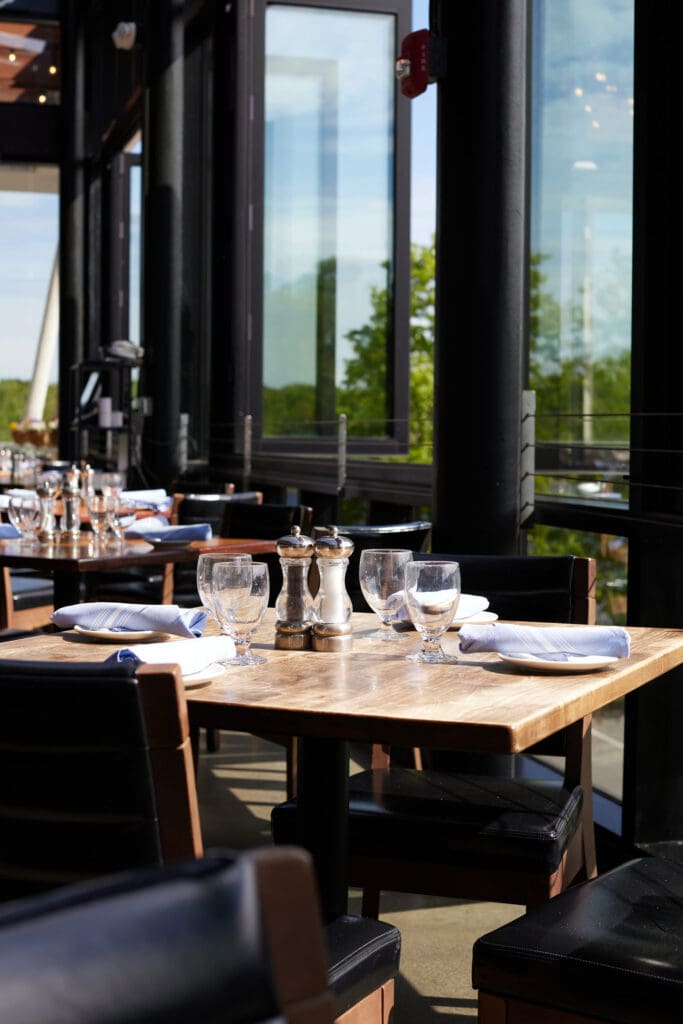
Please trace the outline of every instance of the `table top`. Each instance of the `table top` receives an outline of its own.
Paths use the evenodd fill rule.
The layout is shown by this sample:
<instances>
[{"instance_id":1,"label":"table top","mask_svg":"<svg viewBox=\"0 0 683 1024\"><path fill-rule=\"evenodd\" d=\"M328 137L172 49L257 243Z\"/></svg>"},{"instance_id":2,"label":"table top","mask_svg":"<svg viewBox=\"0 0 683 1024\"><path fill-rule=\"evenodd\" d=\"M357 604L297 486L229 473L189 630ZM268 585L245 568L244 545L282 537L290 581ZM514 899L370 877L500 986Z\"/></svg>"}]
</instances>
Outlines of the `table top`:
<instances>
[{"instance_id":1,"label":"table top","mask_svg":"<svg viewBox=\"0 0 683 1024\"><path fill-rule=\"evenodd\" d=\"M601 671L556 675L520 671L501 661L495 653L460 655L459 664L431 665L407 662L404 655L418 646L416 634L407 634L393 645L372 638L379 622L374 615L354 614L353 648L345 654L274 650L274 612L271 608L252 645L268 658L264 665L246 668L227 667L209 686L186 690L191 721L197 725L286 734L507 753L521 751L544 737L606 705L683 663L683 630L643 627L631 627L632 656ZM82 641L74 633L64 633L5 642L0 649L3 658L100 661L112 653L112 645ZM458 648L457 632L448 632L443 646L454 654ZM206 633L216 629L212 621Z\"/></svg>"},{"instance_id":2,"label":"table top","mask_svg":"<svg viewBox=\"0 0 683 1024\"><path fill-rule=\"evenodd\" d=\"M121 543L115 541L95 544L92 533L84 530L81 536L72 541L64 539L57 542L30 546L19 540L0 540L0 565L12 568L28 568L46 571L57 570L61 572L96 572L123 568L134 565L160 565L170 563L192 563L203 552L235 551L255 554L272 552L276 549L274 541L237 538L225 538L215 537L201 541L194 541L187 545L165 545L156 547L143 540L127 540Z\"/></svg>"}]
</instances>

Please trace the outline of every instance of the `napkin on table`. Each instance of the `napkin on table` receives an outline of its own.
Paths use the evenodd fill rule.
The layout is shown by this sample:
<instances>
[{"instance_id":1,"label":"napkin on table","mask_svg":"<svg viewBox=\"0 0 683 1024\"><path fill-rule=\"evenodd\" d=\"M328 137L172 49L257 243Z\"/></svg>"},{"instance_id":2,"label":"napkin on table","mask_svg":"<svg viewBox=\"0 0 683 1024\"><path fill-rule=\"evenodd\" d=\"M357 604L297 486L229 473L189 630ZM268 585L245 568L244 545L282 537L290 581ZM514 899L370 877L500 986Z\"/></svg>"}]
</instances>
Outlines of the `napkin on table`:
<instances>
[{"instance_id":1,"label":"napkin on table","mask_svg":"<svg viewBox=\"0 0 683 1024\"><path fill-rule=\"evenodd\" d=\"M211 523L196 523L192 524L174 526L168 525L151 530L144 529L141 533L137 524L129 528L126 534L128 538L137 537L151 541L178 541L207 540L213 537Z\"/></svg>"},{"instance_id":2,"label":"napkin on table","mask_svg":"<svg viewBox=\"0 0 683 1024\"><path fill-rule=\"evenodd\" d=\"M173 503L173 498L164 489L158 489L134 490L122 490L121 497L124 501L131 502L142 507L153 507L160 511L164 511L171 507Z\"/></svg>"},{"instance_id":3,"label":"napkin on table","mask_svg":"<svg viewBox=\"0 0 683 1024\"><path fill-rule=\"evenodd\" d=\"M9 524L0 524L0 539L17 539L21 537L21 533L13 525L8 523Z\"/></svg>"},{"instance_id":4,"label":"napkin on table","mask_svg":"<svg viewBox=\"0 0 683 1024\"><path fill-rule=\"evenodd\" d=\"M161 516L151 515L144 518L138 519L126 529L124 536L130 538L140 538L149 533L154 533L169 526L168 518Z\"/></svg>"},{"instance_id":5,"label":"napkin on table","mask_svg":"<svg viewBox=\"0 0 683 1024\"><path fill-rule=\"evenodd\" d=\"M113 662L125 662L132 661L138 664L152 664L175 663L179 664L183 676L189 676L200 672L217 662L223 662L235 657L235 645L232 639L225 635L219 635L190 640L182 640L138 645L120 649L110 656L106 661Z\"/></svg>"},{"instance_id":6,"label":"napkin on table","mask_svg":"<svg viewBox=\"0 0 683 1024\"><path fill-rule=\"evenodd\" d=\"M57 609L51 614L51 619L59 628L70 628L76 625L89 629L107 629L120 632L144 630L156 630L190 638L200 637L204 630L208 614L202 609L182 609L176 605L148 605L114 602L85 602Z\"/></svg>"},{"instance_id":7,"label":"napkin on table","mask_svg":"<svg viewBox=\"0 0 683 1024\"><path fill-rule=\"evenodd\" d=\"M528 655L543 658L571 655L596 655L626 658L630 652L630 636L624 628L615 626L581 626L569 627L547 626L528 626L503 623L494 623L490 625L463 625L459 632L460 650L464 653L483 651L496 651L502 654L523 656Z\"/></svg>"}]
</instances>

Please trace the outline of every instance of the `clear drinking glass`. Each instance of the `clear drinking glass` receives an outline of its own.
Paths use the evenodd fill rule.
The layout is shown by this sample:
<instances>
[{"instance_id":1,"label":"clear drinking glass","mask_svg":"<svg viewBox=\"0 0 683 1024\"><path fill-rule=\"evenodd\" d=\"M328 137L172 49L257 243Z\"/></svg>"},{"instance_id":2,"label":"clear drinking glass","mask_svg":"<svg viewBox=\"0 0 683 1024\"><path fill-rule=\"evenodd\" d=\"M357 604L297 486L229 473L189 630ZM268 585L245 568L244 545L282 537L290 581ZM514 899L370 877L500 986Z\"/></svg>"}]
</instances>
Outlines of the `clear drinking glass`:
<instances>
[{"instance_id":1,"label":"clear drinking glass","mask_svg":"<svg viewBox=\"0 0 683 1024\"><path fill-rule=\"evenodd\" d=\"M375 638L388 641L403 640L402 636L392 628L392 623L396 618L404 603L404 585L405 567L412 558L412 552L407 549L366 549L361 552L359 564L359 579L361 591L367 603L380 618L382 625L381 629L371 635Z\"/></svg>"},{"instance_id":2,"label":"clear drinking glass","mask_svg":"<svg viewBox=\"0 0 683 1024\"><path fill-rule=\"evenodd\" d=\"M405 568L405 591L407 608L411 619L422 639L420 651L408 656L407 660L431 663L457 662L456 656L447 655L442 649L440 639L454 618L461 594L460 565L453 561L427 561L409 561Z\"/></svg>"},{"instance_id":3,"label":"clear drinking glass","mask_svg":"<svg viewBox=\"0 0 683 1024\"><path fill-rule=\"evenodd\" d=\"M89 495L87 499L87 509L94 540L96 543L103 540L109 525L109 521L110 511L107 502L107 498L102 495Z\"/></svg>"},{"instance_id":4,"label":"clear drinking glass","mask_svg":"<svg viewBox=\"0 0 683 1024\"><path fill-rule=\"evenodd\" d=\"M218 621L218 617L214 609L212 591L212 581L214 566L220 563L251 563L252 559L251 554L241 553L219 553L214 552L200 554L197 563L197 571L196 585L199 598L204 608Z\"/></svg>"},{"instance_id":5,"label":"clear drinking glass","mask_svg":"<svg viewBox=\"0 0 683 1024\"><path fill-rule=\"evenodd\" d=\"M268 565L260 562L217 562L212 571L212 597L215 614L223 631L233 639L237 648L237 655L225 664L247 666L263 663L267 659L248 650L252 637L262 620L268 604L269 592L269 580Z\"/></svg>"},{"instance_id":6,"label":"clear drinking glass","mask_svg":"<svg viewBox=\"0 0 683 1024\"><path fill-rule=\"evenodd\" d=\"M106 528L110 529L118 542L123 542L125 538L125 530L135 521L136 515L135 507L125 505L119 494L113 491L109 493L103 493L104 503L107 511L106 520Z\"/></svg>"},{"instance_id":7,"label":"clear drinking glass","mask_svg":"<svg viewBox=\"0 0 683 1024\"><path fill-rule=\"evenodd\" d=\"M40 527L42 515L40 503L38 497L29 495L25 496L10 496L8 512L10 521L19 531L22 539L32 543L37 542L38 531Z\"/></svg>"}]
</instances>

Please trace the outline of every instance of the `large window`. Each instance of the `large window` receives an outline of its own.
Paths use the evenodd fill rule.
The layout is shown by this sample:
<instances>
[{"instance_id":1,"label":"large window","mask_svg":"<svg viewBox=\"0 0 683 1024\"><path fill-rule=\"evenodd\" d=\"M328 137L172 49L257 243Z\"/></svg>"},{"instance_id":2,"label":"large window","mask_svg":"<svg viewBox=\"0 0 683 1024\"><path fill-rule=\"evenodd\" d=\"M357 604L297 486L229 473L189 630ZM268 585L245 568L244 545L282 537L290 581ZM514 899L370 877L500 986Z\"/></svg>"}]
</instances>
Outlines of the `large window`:
<instances>
[{"instance_id":1,"label":"large window","mask_svg":"<svg viewBox=\"0 0 683 1024\"><path fill-rule=\"evenodd\" d=\"M266 6L263 163L262 340L260 379L254 393L262 403L260 429L261 438L302 438L322 440L336 434L339 413L347 414L349 437L377 439L381 444L406 440L407 332L408 207L397 198L397 191L408 187L407 147L403 146L404 169L399 173L397 94L394 71L398 34L397 10L407 4L370 3L342 10L325 3L314 6L274 3Z\"/></svg>"}]
</instances>

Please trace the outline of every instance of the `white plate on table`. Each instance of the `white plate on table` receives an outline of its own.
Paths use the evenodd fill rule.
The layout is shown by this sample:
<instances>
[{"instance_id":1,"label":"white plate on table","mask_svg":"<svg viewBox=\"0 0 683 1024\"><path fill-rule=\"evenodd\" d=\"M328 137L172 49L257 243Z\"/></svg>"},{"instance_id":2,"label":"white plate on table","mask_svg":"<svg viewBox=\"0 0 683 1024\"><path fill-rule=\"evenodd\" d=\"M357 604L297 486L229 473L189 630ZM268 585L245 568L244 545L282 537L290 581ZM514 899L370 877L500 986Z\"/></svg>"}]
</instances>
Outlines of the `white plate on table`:
<instances>
[{"instance_id":1,"label":"white plate on table","mask_svg":"<svg viewBox=\"0 0 683 1024\"><path fill-rule=\"evenodd\" d=\"M499 653L499 657L506 663L535 672L568 673L579 673L599 670L609 667L620 659L613 656L585 655L586 656L566 654L566 660L560 661L546 658L540 655L524 654L505 654Z\"/></svg>"},{"instance_id":2,"label":"white plate on table","mask_svg":"<svg viewBox=\"0 0 683 1024\"><path fill-rule=\"evenodd\" d=\"M188 548L194 541L191 539L154 538L153 536L143 535L138 538L145 541L156 548Z\"/></svg>"},{"instance_id":3,"label":"white plate on table","mask_svg":"<svg viewBox=\"0 0 683 1024\"><path fill-rule=\"evenodd\" d=\"M226 667L218 663L214 663L199 672L183 676L183 682L186 688L190 688L205 685L215 680L226 674Z\"/></svg>"},{"instance_id":4,"label":"white plate on table","mask_svg":"<svg viewBox=\"0 0 683 1024\"><path fill-rule=\"evenodd\" d=\"M485 610L461 619L456 617L450 625L448 630L459 630L464 625L479 625L488 624L497 620L498 616L496 613Z\"/></svg>"},{"instance_id":5,"label":"white plate on table","mask_svg":"<svg viewBox=\"0 0 683 1024\"><path fill-rule=\"evenodd\" d=\"M123 630L101 629L91 629L75 625L72 629L78 634L91 639L124 645L128 642L137 641L164 640L170 635L166 632L155 630Z\"/></svg>"}]
</instances>

